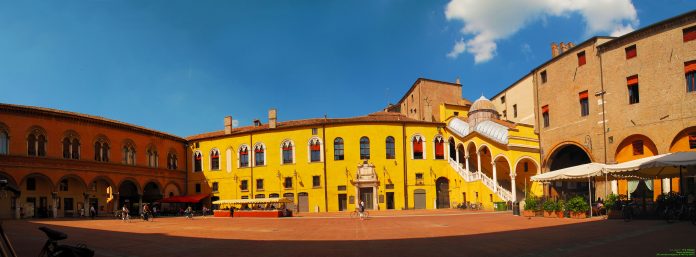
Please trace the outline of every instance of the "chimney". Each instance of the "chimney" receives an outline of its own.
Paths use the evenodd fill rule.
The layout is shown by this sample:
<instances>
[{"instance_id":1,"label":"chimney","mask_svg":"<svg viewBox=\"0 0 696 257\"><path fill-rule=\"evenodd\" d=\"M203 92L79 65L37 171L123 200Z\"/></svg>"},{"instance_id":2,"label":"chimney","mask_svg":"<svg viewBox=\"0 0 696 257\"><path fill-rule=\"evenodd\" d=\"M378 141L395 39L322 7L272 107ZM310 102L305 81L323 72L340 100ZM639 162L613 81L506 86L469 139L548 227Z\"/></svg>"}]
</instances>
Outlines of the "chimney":
<instances>
[{"instance_id":1,"label":"chimney","mask_svg":"<svg viewBox=\"0 0 696 257\"><path fill-rule=\"evenodd\" d=\"M460 80L459 76L458 78L457 76L455 83L459 85L461 85Z\"/></svg>"},{"instance_id":2,"label":"chimney","mask_svg":"<svg viewBox=\"0 0 696 257\"><path fill-rule=\"evenodd\" d=\"M566 52L569 48L569 45L565 43L561 42L561 46L560 44L561 49L561 53L562 53Z\"/></svg>"},{"instance_id":3,"label":"chimney","mask_svg":"<svg viewBox=\"0 0 696 257\"><path fill-rule=\"evenodd\" d=\"M552 58L554 58L559 55L559 49L558 45L554 42L553 41L551 46L552 54Z\"/></svg>"},{"instance_id":4,"label":"chimney","mask_svg":"<svg viewBox=\"0 0 696 257\"><path fill-rule=\"evenodd\" d=\"M232 126L232 118L231 116L227 116L224 118L225 134L227 135L231 134Z\"/></svg>"},{"instance_id":5,"label":"chimney","mask_svg":"<svg viewBox=\"0 0 696 257\"><path fill-rule=\"evenodd\" d=\"M272 128L276 128L277 124L277 111L275 108L271 108L268 113L269 124L269 128L274 129Z\"/></svg>"},{"instance_id":6,"label":"chimney","mask_svg":"<svg viewBox=\"0 0 696 257\"><path fill-rule=\"evenodd\" d=\"M573 48L575 46L574 43L570 42L567 43L568 47L569 48Z\"/></svg>"},{"instance_id":7,"label":"chimney","mask_svg":"<svg viewBox=\"0 0 696 257\"><path fill-rule=\"evenodd\" d=\"M254 126L257 127L262 126L262 124L260 120L259 119L255 119L254 121L253 119Z\"/></svg>"}]
</instances>

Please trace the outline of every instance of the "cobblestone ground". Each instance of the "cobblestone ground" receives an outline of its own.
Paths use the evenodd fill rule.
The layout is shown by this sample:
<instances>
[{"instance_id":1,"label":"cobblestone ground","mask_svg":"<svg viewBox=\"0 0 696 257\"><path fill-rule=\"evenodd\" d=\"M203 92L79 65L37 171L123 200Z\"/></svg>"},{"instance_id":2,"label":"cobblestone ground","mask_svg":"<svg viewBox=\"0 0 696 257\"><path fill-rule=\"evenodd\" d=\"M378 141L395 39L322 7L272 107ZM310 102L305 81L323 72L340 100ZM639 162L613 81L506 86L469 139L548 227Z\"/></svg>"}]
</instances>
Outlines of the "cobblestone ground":
<instances>
[{"instance_id":1,"label":"cobblestone ground","mask_svg":"<svg viewBox=\"0 0 696 257\"><path fill-rule=\"evenodd\" d=\"M229 218L197 217L190 221L181 217L159 218L153 222L135 221L128 223L112 219L80 220L74 219L5 221L3 225L19 256L36 256L46 237L36 228L46 226L68 233L69 237L64 243L71 244L84 243L96 250L98 256L187 256L414 256L655 256L662 253L672 253L671 249L696 249L696 226L684 221L670 225L660 220L639 220L628 222L598 218L579 220L574 219L528 218L513 216L509 213L472 212L453 210L432 211L409 211L373 212L370 219L362 220L349 218L347 213L306 214L302 217L288 218Z\"/></svg>"}]
</instances>

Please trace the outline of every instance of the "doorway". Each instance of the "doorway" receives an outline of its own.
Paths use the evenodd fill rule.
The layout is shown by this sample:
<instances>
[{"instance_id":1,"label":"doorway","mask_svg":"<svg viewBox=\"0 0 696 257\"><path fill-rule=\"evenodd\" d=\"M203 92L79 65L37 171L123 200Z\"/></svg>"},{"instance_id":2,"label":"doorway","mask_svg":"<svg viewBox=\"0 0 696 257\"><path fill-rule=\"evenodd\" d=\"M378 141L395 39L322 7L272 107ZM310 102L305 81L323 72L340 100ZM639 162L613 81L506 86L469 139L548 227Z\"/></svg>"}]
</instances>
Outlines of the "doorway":
<instances>
[{"instance_id":1,"label":"doorway","mask_svg":"<svg viewBox=\"0 0 696 257\"><path fill-rule=\"evenodd\" d=\"M366 188L359 188L359 200L360 200L364 201L366 210L367 209L371 209L370 210L374 209L374 205L373 198L374 197L373 193L373 189L372 187L368 187Z\"/></svg>"},{"instance_id":2,"label":"doorway","mask_svg":"<svg viewBox=\"0 0 696 257\"><path fill-rule=\"evenodd\" d=\"M426 207L426 193L424 189L416 189L414 192L414 209L425 209Z\"/></svg>"},{"instance_id":3,"label":"doorway","mask_svg":"<svg viewBox=\"0 0 696 257\"><path fill-rule=\"evenodd\" d=\"M394 204L394 192L386 192L386 208L389 209L395 209Z\"/></svg>"},{"instance_id":4,"label":"doorway","mask_svg":"<svg viewBox=\"0 0 696 257\"><path fill-rule=\"evenodd\" d=\"M447 178L441 177L436 180L437 208L439 209L450 208L449 193L449 181Z\"/></svg>"},{"instance_id":5,"label":"doorway","mask_svg":"<svg viewBox=\"0 0 696 257\"><path fill-rule=\"evenodd\" d=\"M309 212L309 206L308 197L308 193L304 192L300 192L302 193L298 193L298 212Z\"/></svg>"},{"instance_id":6,"label":"doorway","mask_svg":"<svg viewBox=\"0 0 696 257\"><path fill-rule=\"evenodd\" d=\"M338 207L339 211L343 211L347 210L347 195L345 194L338 194Z\"/></svg>"}]
</instances>

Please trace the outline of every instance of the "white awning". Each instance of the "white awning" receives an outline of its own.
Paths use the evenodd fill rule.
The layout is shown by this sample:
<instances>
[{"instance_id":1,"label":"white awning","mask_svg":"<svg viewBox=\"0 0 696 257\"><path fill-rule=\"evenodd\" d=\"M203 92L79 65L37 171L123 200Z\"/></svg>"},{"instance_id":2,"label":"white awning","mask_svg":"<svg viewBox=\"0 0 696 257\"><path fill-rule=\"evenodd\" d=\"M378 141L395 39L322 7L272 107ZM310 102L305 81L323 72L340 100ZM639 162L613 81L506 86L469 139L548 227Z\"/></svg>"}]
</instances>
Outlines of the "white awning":
<instances>
[{"instance_id":1,"label":"white awning","mask_svg":"<svg viewBox=\"0 0 696 257\"><path fill-rule=\"evenodd\" d=\"M621 177L633 177L653 179L654 178L664 178L679 177L680 171L683 175L690 174L696 174L696 152L677 152L675 153L670 153L654 156L647 157L631 161L607 166L604 170L608 174Z\"/></svg>"},{"instance_id":2,"label":"white awning","mask_svg":"<svg viewBox=\"0 0 696 257\"><path fill-rule=\"evenodd\" d=\"M536 181L543 182L559 180L569 180L586 181L590 177L599 176L603 175L602 170L607 165L599 163L588 163L585 164L574 166L545 173L533 176L531 178L532 181Z\"/></svg>"}]
</instances>

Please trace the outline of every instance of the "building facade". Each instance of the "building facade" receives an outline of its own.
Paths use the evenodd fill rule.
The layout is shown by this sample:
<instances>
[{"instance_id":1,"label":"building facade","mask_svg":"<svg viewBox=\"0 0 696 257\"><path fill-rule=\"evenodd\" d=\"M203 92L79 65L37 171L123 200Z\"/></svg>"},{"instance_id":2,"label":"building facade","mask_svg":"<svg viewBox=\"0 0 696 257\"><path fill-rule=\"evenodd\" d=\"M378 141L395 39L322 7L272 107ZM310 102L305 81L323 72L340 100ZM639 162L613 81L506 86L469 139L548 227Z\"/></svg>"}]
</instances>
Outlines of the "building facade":
<instances>
[{"instance_id":1,"label":"building facade","mask_svg":"<svg viewBox=\"0 0 696 257\"><path fill-rule=\"evenodd\" d=\"M151 202L167 195L182 195L186 183L185 160L186 141L182 138L132 125L99 117L43 108L4 104L0 104L0 177L22 192L18 195L4 193L0 199L0 218L61 217L80 215L80 210L93 205L98 214L111 213L125 204L136 212L141 202Z\"/></svg>"}]
</instances>

